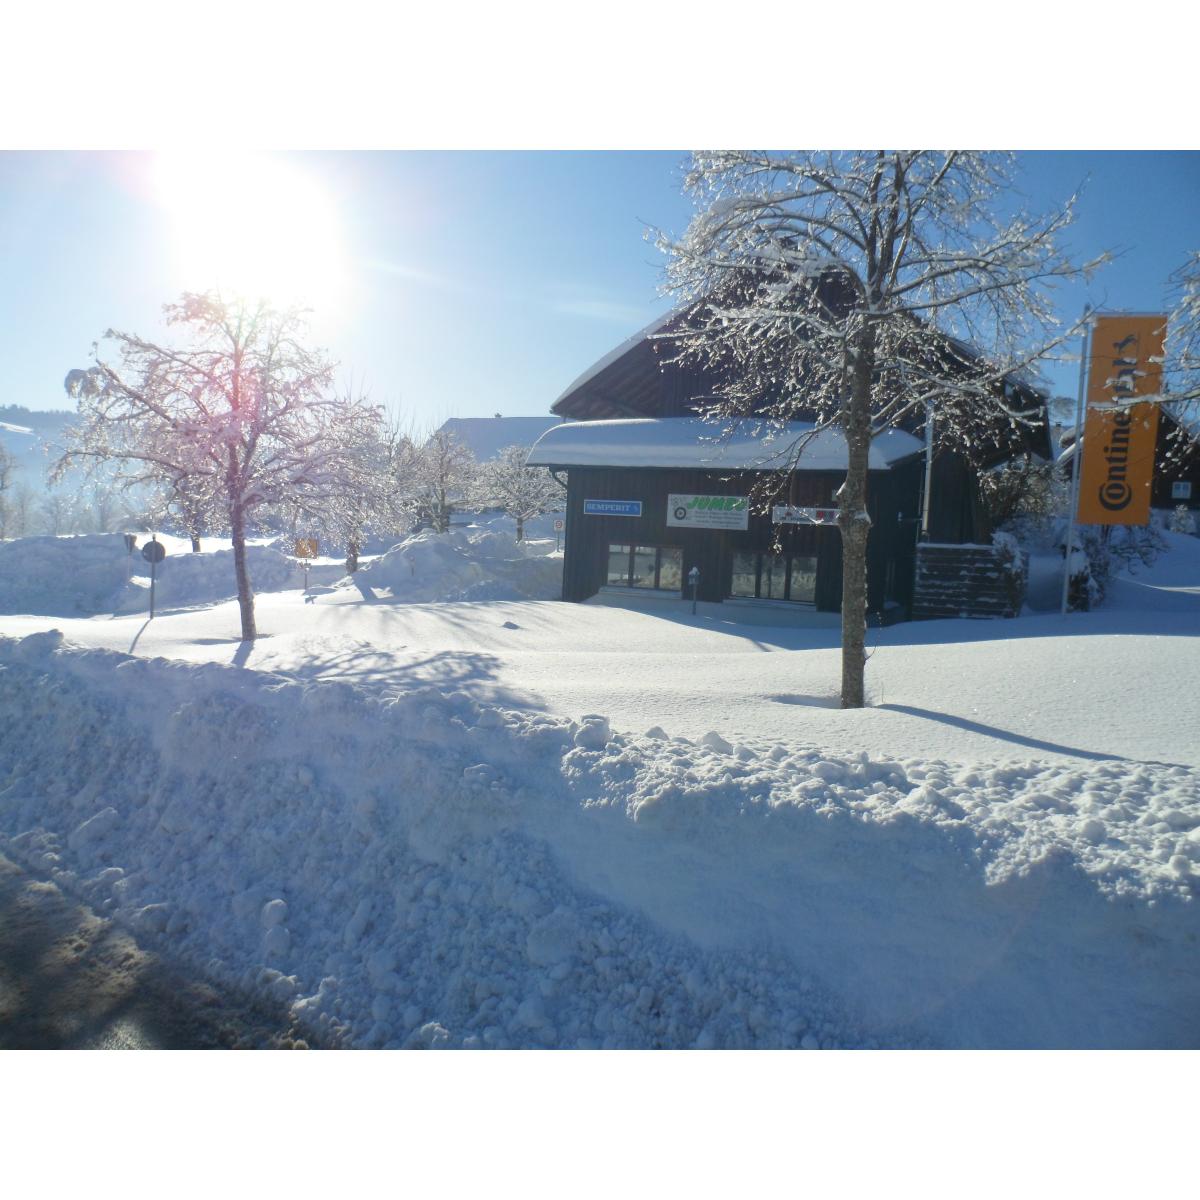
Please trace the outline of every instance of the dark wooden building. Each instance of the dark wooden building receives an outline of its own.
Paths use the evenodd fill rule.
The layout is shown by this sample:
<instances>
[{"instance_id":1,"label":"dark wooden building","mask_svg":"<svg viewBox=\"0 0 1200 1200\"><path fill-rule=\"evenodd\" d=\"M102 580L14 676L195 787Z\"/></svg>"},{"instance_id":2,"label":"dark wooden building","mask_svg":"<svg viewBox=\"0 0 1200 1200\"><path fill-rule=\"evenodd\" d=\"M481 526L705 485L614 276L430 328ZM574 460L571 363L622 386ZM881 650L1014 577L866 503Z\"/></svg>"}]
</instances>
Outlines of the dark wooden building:
<instances>
[{"instance_id":1,"label":"dark wooden building","mask_svg":"<svg viewBox=\"0 0 1200 1200\"><path fill-rule=\"evenodd\" d=\"M843 436L829 429L813 436L811 422L766 425L749 419L722 431L695 416L696 401L712 394L712 381L665 360L654 336L664 321L620 345L570 386L551 409L569 421L548 431L532 449L528 462L566 475L567 499L563 599L580 602L604 590L687 596L689 572L698 570L697 598L703 601L806 607L817 611L838 612L841 595L841 537L833 521L837 490L845 478L846 452ZM925 472L924 428L887 430L872 445L869 469L868 607L875 617L889 621L910 615ZM990 538L979 497L977 475L960 456L943 451L934 458L928 540L937 543L970 543ZM752 504L753 487L766 472L776 477L781 493L772 505ZM1037 449L1050 452L1043 422Z\"/></svg>"},{"instance_id":2,"label":"dark wooden building","mask_svg":"<svg viewBox=\"0 0 1200 1200\"><path fill-rule=\"evenodd\" d=\"M1194 415L1190 420L1182 413L1175 414L1168 404L1161 408L1155 451L1155 471L1151 487L1151 507L1157 509L1173 509L1182 504L1194 510L1200 509L1200 423Z\"/></svg>"},{"instance_id":3,"label":"dark wooden building","mask_svg":"<svg viewBox=\"0 0 1200 1200\"><path fill-rule=\"evenodd\" d=\"M1152 509L1169 511L1183 504L1194 510L1200 510L1200 419L1194 414L1176 410L1168 401L1160 407L1155 446L1155 456L1150 503ZM1061 469L1070 474L1075 444L1075 431L1068 427L1060 436L1060 453L1058 460Z\"/></svg>"}]
</instances>

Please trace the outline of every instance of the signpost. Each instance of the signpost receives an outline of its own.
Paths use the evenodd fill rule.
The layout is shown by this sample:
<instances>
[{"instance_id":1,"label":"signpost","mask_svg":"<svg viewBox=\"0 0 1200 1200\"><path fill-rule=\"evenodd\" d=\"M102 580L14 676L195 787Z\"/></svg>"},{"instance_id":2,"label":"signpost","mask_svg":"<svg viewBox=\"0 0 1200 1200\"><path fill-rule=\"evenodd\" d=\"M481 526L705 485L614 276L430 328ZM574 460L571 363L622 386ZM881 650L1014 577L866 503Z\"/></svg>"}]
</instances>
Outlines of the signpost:
<instances>
[{"instance_id":1,"label":"signpost","mask_svg":"<svg viewBox=\"0 0 1200 1200\"><path fill-rule=\"evenodd\" d=\"M1164 314L1107 313L1092 316L1085 334L1081 356L1072 465L1071 507L1068 516L1062 587L1062 614L1067 614L1076 523L1102 525L1142 525L1148 523L1159 406L1151 398L1139 403L1138 397L1153 397L1160 393L1166 319Z\"/></svg>"},{"instance_id":2,"label":"signpost","mask_svg":"<svg viewBox=\"0 0 1200 1200\"><path fill-rule=\"evenodd\" d=\"M713 529L746 530L748 526L749 498L742 496L718 495L668 494L666 525L676 527L688 527Z\"/></svg>"},{"instance_id":3,"label":"signpost","mask_svg":"<svg viewBox=\"0 0 1200 1200\"><path fill-rule=\"evenodd\" d=\"M642 516L642 502L634 500L614 500L584 499L584 515L604 516L637 517Z\"/></svg>"},{"instance_id":4,"label":"signpost","mask_svg":"<svg viewBox=\"0 0 1200 1200\"><path fill-rule=\"evenodd\" d=\"M150 605L149 618L153 619L155 606L156 570L157 566L165 557L165 548L157 540L156 535L152 535L151 541L142 546L142 557L150 564L151 572ZM127 545L132 535L126 535Z\"/></svg>"},{"instance_id":5,"label":"signpost","mask_svg":"<svg viewBox=\"0 0 1200 1200\"><path fill-rule=\"evenodd\" d=\"M688 581L691 587L692 599L692 615L696 615L698 580L699 582L700 572L698 566L693 566L688 573Z\"/></svg>"},{"instance_id":6,"label":"signpost","mask_svg":"<svg viewBox=\"0 0 1200 1200\"><path fill-rule=\"evenodd\" d=\"M560 548L560 535L564 527L564 520L560 518L555 520L553 525L556 536L556 554Z\"/></svg>"},{"instance_id":7,"label":"signpost","mask_svg":"<svg viewBox=\"0 0 1200 1200\"><path fill-rule=\"evenodd\" d=\"M822 525L837 524L838 508L782 506L774 506L772 510L772 521L776 524L809 524Z\"/></svg>"},{"instance_id":8,"label":"signpost","mask_svg":"<svg viewBox=\"0 0 1200 1200\"><path fill-rule=\"evenodd\" d=\"M1095 318L1091 337L1085 419L1082 430L1076 429L1076 443L1079 460L1079 492L1074 519L1083 524L1142 525L1148 523L1159 411L1156 402L1137 403L1137 397L1156 395L1160 390L1166 315L1100 315Z\"/></svg>"},{"instance_id":9,"label":"signpost","mask_svg":"<svg viewBox=\"0 0 1200 1200\"><path fill-rule=\"evenodd\" d=\"M319 552L319 543L317 538L297 538L295 544L295 556L303 560L304 574L304 594L308 595L309 585L309 560L316 557Z\"/></svg>"}]
</instances>

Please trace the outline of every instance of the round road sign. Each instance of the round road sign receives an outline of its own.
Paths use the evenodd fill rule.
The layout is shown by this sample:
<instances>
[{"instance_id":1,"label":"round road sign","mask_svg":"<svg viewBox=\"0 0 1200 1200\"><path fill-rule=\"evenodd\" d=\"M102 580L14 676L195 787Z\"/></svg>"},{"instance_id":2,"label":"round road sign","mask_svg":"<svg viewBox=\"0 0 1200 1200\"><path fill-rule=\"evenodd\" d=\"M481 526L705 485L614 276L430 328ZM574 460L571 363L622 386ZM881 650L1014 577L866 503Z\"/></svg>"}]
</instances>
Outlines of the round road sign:
<instances>
[{"instance_id":1,"label":"round road sign","mask_svg":"<svg viewBox=\"0 0 1200 1200\"><path fill-rule=\"evenodd\" d=\"M152 540L142 547L142 556L147 562L154 563L159 563L165 558L165 549L162 544Z\"/></svg>"}]
</instances>

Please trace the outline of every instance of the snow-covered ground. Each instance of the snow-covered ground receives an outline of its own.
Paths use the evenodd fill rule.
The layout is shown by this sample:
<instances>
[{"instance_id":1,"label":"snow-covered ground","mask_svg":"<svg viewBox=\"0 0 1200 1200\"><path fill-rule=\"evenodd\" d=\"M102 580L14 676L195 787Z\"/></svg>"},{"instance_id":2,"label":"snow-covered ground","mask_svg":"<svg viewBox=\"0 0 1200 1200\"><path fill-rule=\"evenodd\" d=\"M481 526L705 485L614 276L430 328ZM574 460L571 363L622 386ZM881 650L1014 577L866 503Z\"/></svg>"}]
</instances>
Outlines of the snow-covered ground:
<instances>
[{"instance_id":1,"label":"snow-covered ground","mask_svg":"<svg viewBox=\"0 0 1200 1200\"><path fill-rule=\"evenodd\" d=\"M1157 567L1118 584L1105 610L1002 622L930 622L874 631L867 710L836 708L837 629L740 625L727 615L496 598L547 594L558 559L546 537L519 551L492 529L423 537L308 597L294 589L258 595L259 642L242 648L232 602L144 616L4 615L0 633L31 640L0 643L0 848L133 924L214 976L265 987L326 1035L353 1045L1200 1045L1195 874L1200 868L1200 540L1175 537Z\"/></svg>"}]
</instances>

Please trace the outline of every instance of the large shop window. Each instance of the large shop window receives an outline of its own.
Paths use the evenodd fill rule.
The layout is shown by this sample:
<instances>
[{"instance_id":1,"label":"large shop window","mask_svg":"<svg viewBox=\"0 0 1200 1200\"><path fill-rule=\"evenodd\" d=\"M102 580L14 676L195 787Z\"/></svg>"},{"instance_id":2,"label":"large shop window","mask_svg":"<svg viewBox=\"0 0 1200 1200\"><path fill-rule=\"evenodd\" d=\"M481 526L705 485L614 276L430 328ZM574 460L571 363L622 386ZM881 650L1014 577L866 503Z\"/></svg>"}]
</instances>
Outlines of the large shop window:
<instances>
[{"instance_id":1,"label":"large shop window","mask_svg":"<svg viewBox=\"0 0 1200 1200\"><path fill-rule=\"evenodd\" d=\"M682 552L679 548L644 546L625 544L609 544L608 552L607 585L612 586L678 591L682 589Z\"/></svg>"},{"instance_id":2,"label":"large shop window","mask_svg":"<svg viewBox=\"0 0 1200 1200\"><path fill-rule=\"evenodd\" d=\"M734 597L781 600L810 604L815 602L817 560L815 556L773 555L739 552L734 554L730 595Z\"/></svg>"}]
</instances>

